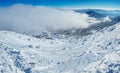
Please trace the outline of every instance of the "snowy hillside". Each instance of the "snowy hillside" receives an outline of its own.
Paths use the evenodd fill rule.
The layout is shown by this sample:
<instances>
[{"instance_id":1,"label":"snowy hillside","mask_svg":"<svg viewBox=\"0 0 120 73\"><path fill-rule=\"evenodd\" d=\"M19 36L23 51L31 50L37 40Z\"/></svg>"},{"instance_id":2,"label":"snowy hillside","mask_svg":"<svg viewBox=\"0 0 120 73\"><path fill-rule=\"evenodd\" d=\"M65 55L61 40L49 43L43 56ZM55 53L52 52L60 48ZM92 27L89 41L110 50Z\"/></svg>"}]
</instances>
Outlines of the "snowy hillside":
<instances>
[{"instance_id":1,"label":"snowy hillside","mask_svg":"<svg viewBox=\"0 0 120 73\"><path fill-rule=\"evenodd\" d=\"M91 16L93 17L102 18L100 17L110 16L110 18L112 18L116 17L120 15L120 10L109 10L95 9L77 9L79 10L74 10L75 12L79 12L86 13Z\"/></svg>"},{"instance_id":2,"label":"snowy hillside","mask_svg":"<svg viewBox=\"0 0 120 73\"><path fill-rule=\"evenodd\" d=\"M56 39L58 38L52 39L37 39L37 38L24 35L8 31L0 31L0 73L119 73L120 71L120 27L120 23L107 27L106 27L103 29L98 31L93 34L77 39L73 37L68 38L64 39Z\"/></svg>"}]
</instances>

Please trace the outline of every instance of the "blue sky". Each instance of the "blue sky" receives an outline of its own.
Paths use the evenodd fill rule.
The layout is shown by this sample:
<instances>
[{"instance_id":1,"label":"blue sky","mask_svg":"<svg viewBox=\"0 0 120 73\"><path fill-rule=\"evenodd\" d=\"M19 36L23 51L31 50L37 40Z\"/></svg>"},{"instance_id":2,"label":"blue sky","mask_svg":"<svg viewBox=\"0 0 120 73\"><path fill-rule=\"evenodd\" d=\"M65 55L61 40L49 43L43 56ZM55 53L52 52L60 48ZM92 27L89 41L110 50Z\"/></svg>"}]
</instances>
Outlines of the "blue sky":
<instances>
[{"instance_id":1,"label":"blue sky","mask_svg":"<svg viewBox=\"0 0 120 73\"><path fill-rule=\"evenodd\" d=\"M21 4L36 5L49 6L53 7L62 8L120 8L120 0L0 0L0 5L1 7L8 6L15 4Z\"/></svg>"}]
</instances>

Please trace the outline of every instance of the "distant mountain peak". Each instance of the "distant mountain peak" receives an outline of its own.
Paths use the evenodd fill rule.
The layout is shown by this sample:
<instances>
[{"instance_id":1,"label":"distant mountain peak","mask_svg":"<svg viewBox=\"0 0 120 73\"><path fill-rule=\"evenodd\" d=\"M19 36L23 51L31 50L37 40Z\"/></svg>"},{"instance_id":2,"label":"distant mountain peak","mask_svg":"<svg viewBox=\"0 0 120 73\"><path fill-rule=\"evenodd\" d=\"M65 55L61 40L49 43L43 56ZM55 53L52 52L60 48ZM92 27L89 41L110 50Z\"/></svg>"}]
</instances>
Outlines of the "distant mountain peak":
<instances>
[{"instance_id":1,"label":"distant mountain peak","mask_svg":"<svg viewBox=\"0 0 120 73\"><path fill-rule=\"evenodd\" d=\"M86 14L88 14L90 17L101 18L105 17L105 15L98 13L94 11L90 10L91 11L87 11Z\"/></svg>"}]
</instances>

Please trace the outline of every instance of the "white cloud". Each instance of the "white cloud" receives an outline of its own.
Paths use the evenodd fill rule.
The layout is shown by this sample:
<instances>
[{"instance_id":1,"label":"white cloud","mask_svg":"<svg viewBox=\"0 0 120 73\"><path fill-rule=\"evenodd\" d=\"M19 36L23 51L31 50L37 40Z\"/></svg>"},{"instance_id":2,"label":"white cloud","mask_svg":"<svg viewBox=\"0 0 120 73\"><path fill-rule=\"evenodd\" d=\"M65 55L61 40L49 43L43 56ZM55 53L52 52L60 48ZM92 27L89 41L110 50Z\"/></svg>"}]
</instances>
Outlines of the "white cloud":
<instances>
[{"instance_id":1,"label":"white cloud","mask_svg":"<svg viewBox=\"0 0 120 73\"><path fill-rule=\"evenodd\" d=\"M62 10L48 7L40 6L32 6L17 4L19 5L14 5L9 7L1 8L0 9L0 29L3 30L9 30L22 33L25 32L29 32L27 33L45 30L55 31L56 30L77 28L86 28L91 25L87 22L94 20L92 21L96 20L94 18L90 18L88 15L84 14L77 13L73 11L67 10Z\"/></svg>"}]
</instances>

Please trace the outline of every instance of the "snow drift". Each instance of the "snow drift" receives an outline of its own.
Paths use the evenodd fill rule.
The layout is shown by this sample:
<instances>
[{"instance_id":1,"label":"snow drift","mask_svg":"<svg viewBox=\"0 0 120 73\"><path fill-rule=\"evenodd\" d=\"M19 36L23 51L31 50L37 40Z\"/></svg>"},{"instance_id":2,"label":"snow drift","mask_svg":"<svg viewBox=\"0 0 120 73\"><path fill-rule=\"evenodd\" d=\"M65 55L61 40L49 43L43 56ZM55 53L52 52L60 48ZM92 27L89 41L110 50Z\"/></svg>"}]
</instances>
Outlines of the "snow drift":
<instances>
[{"instance_id":1,"label":"snow drift","mask_svg":"<svg viewBox=\"0 0 120 73\"><path fill-rule=\"evenodd\" d=\"M12 5L14 6L0 8L0 29L2 30L6 30L18 32L22 33L25 32L31 33L29 32L35 32L37 33L38 31L45 30L54 31L63 29L64 31L64 29L81 28L86 28L92 24L97 22L95 18L92 18L87 15L88 14L81 13L77 13L71 10L66 10L53 8L49 7L39 6L32 6L26 5L19 4L15 5ZM88 23L91 22L92 22L92 23Z\"/></svg>"}]
</instances>

